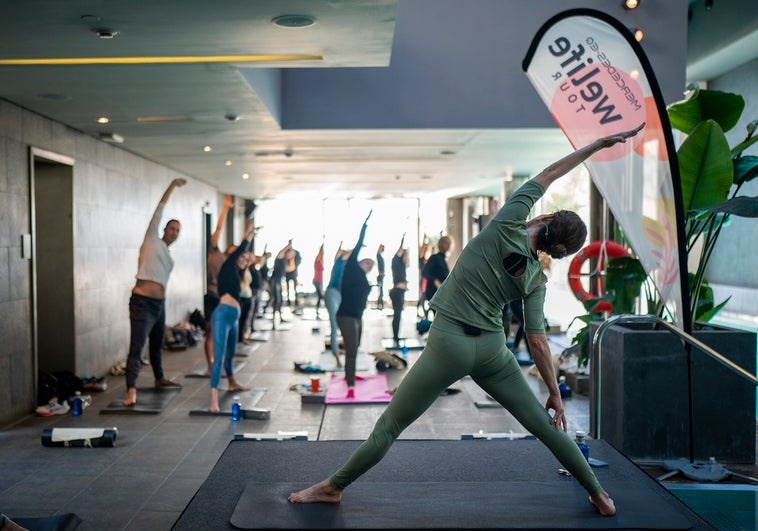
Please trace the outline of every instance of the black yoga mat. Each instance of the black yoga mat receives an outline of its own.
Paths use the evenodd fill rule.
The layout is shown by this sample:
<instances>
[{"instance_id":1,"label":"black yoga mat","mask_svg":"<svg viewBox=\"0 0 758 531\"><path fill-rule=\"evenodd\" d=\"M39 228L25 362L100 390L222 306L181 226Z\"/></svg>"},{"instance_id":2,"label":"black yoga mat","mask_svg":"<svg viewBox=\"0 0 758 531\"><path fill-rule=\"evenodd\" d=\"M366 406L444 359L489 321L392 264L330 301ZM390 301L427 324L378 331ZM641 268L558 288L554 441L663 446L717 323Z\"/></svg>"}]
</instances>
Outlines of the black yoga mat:
<instances>
[{"instance_id":1,"label":"black yoga mat","mask_svg":"<svg viewBox=\"0 0 758 531\"><path fill-rule=\"evenodd\" d=\"M41 438L42 445L46 447L115 447L117 435L117 428L113 427L111 428L47 428L42 431Z\"/></svg>"},{"instance_id":2,"label":"black yoga mat","mask_svg":"<svg viewBox=\"0 0 758 531\"><path fill-rule=\"evenodd\" d=\"M341 504L293 505L286 501L287 494L321 480L343 463L360 441L232 441L211 473L175 524L174 530L206 529L369 529L711 529L708 525L674 496L614 449L602 441L589 441L592 455L609 463L608 467L595 470L602 484L614 496L619 513L613 518L601 517L588 502L586 492L574 479L558 474L560 465L543 444L536 440L498 441L475 440L461 441L438 440L424 441L401 440L396 442L382 461L346 490Z\"/></svg>"},{"instance_id":3,"label":"black yoga mat","mask_svg":"<svg viewBox=\"0 0 758 531\"><path fill-rule=\"evenodd\" d=\"M159 414L173 399L177 394L181 392L182 388L178 387L163 387L159 388L149 387L144 388L137 388L137 403L131 406L123 406L123 399L113 401L107 406L100 411L100 414Z\"/></svg>"}]
</instances>

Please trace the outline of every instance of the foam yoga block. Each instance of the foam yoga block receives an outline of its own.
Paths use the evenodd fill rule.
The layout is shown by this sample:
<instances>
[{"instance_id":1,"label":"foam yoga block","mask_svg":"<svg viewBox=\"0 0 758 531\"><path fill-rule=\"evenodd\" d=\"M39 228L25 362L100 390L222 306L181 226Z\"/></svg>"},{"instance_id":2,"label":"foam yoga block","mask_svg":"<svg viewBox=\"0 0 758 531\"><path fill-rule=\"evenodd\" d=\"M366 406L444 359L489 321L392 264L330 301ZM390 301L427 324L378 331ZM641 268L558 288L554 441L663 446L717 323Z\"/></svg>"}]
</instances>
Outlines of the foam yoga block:
<instances>
[{"instance_id":1,"label":"foam yoga block","mask_svg":"<svg viewBox=\"0 0 758 531\"><path fill-rule=\"evenodd\" d=\"M115 447L116 440L118 431L116 427L110 428L47 428L42 431L41 440L43 446L48 447Z\"/></svg>"}]
</instances>

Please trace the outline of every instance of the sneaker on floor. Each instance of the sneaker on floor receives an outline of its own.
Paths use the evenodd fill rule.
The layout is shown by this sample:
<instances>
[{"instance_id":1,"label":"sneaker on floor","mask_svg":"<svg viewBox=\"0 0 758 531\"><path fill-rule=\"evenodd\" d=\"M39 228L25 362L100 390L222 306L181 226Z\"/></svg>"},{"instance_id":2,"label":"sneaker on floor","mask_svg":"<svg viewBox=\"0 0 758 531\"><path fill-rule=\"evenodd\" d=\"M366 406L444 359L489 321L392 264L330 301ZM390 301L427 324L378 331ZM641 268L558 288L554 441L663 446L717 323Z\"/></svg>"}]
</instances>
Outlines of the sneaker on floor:
<instances>
[{"instance_id":1,"label":"sneaker on floor","mask_svg":"<svg viewBox=\"0 0 758 531\"><path fill-rule=\"evenodd\" d=\"M70 410L68 403L64 400L62 404L58 402L57 398L52 398L47 405L40 406L35 410L37 415L42 416L47 416L60 415L67 414Z\"/></svg>"}]
</instances>

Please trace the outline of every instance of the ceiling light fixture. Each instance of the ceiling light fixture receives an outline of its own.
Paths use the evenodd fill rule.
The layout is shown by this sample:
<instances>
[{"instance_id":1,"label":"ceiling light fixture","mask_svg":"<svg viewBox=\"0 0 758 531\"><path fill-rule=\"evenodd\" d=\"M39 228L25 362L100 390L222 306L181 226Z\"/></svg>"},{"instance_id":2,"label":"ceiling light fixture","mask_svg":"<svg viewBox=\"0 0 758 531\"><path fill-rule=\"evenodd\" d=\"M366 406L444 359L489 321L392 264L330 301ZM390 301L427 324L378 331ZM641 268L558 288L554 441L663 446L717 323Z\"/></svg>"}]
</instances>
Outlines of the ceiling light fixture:
<instances>
[{"instance_id":1,"label":"ceiling light fixture","mask_svg":"<svg viewBox=\"0 0 758 531\"><path fill-rule=\"evenodd\" d=\"M634 30L634 37L637 42L641 42L642 41L644 37L644 33L642 29L638 28Z\"/></svg>"},{"instance_id":2,"label":"ceiling light fixture","mask_svg":"<svg viewBox=\"0 0 758 531\"><path fill-rule=\"evenodd\" d=\"M230 160L225 160L224 163L225 166L230 166L232 165L232 161Z\"/></svg>"},{"instance_id":3,"label":"ceiling light fixture","mask_svg":"<svg viewBox=\"0 0 758 531\"><path fill-rule=\"evenodd\" d=\"M246 180L249 179L249 174L246 172L242 174L242 178Z\"/></svg>"},{"instance_id":4,"label":"ceiling light fixture","mask_svg":"<svg viewBox=\"0 0 758 531\"><path fill-rule=\"evenodd\" d=\"M640 6L639 5L641 1L642 0L624 0L623 4L622 4L625 9L631 10L635 9Z\"/></svg>"},{"instance_id":5,"label":"ceiling light fixture","mask_svg":"<svg viewBox=\"0 0 758 531\"><path fill-rule=\"evenodd\" d=\"M308 15L286 14L288 15L282 15L275 17L271 20L272 23L280 27L291 28L302 28L311 26L315 24L317 20L313 17Z\"/></svg>"},{"instance_id":6,"label":"ceiling light fixture","mask_svg":"<svg viewBox=\"0 0 758 531\"><path fill-rule=\"evenodd\" d=\"M97 123L102 124L106 124L110 122L110 119L106 116L101 116L96 119Z\"/></svg>"},{"instance_id":7,"label":"ceiling light fixture","mask_svg":"<svg viewBox=\"0 0 758 531\"><path fill-rule=\"evenodd\" d=\"M212 147L209 145L207 145L202 148L204 152L210 152L212 151Z\"/></svg>"},{"instance_id":8,"label":"ceiling light fixture","mask_svg":"<svg viewBox=\"0 0 758 531\"><path fill-rule=\"evenodd\" d=\"M161 56L109 57L45 58L11 59L0 59L0 65L13 66L48 65L82 65L105 64L163 64L208 63L247 63L270 62L315 61L322 61L324 56L308 54L272 54L262 55L230 55L208 56Z\"/></svg>"}]
</instances>

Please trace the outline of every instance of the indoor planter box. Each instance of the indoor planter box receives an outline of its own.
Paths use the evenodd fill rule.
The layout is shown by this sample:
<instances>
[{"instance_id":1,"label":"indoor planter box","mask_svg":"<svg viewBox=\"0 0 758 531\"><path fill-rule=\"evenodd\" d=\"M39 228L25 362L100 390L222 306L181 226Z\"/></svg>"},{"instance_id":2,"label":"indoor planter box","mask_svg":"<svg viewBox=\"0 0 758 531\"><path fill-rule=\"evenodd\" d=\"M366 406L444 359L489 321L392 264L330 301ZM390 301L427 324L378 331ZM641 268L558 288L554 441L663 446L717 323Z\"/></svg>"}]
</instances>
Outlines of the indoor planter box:
<instances>
[{"instance_id":1,"label":"indoor planter box","mask_svg":"<svg viewBox=\"0 0 758 531\"><path fill-rule=\"evenodd\" d=\"M689 406L687 356L681 340L669 330L653 330L652 325L634 324L612 325L605 330L601 345L600 392L600 437L634 461L654 461L690 457L689 438ZM693 453L696 461L715 457L718 462L754 463L756 442L756 390L753 384L693 346L691 352L693 386L692 393ZM694 337L752 374L756 372L756 334L751 332L712 327L707 330L694 331ZM597 386L594 375L591 379L591 433L596 434ZM592 339L600 323L591 323Z\"/></svg>"}]
</instances>

